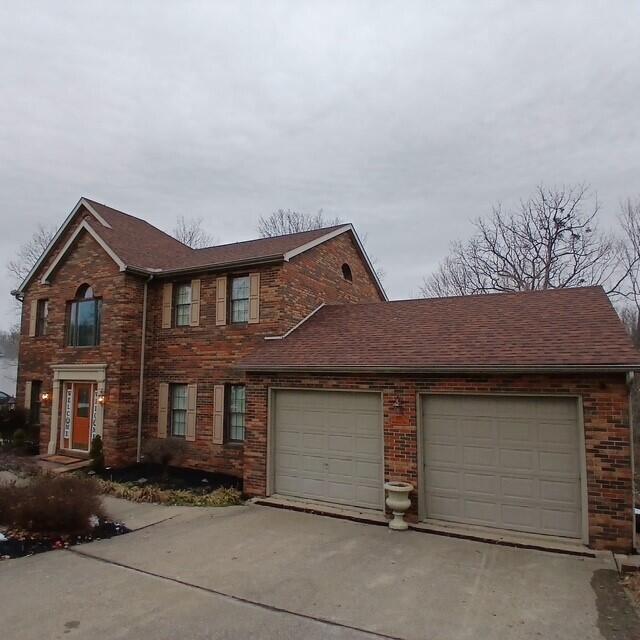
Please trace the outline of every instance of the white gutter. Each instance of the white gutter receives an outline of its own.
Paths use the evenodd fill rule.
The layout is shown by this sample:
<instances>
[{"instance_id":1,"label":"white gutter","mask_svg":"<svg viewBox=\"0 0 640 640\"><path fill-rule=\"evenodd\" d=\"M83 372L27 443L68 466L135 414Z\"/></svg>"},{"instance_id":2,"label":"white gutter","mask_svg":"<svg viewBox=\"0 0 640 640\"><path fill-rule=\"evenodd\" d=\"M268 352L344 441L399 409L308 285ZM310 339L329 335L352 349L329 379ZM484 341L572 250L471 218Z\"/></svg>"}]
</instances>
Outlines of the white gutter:
<instances>
[{"instance_id":1,"label":"white gutter","mask_svg":"<svg viewBox=\"0 0 640 640\"><path fill-rule=\"evenodd\" d=\"M140 360L139 389L138 424L137 425L137 439L136 462L141 462L141 457L142 435L144 380L145 355L146 335L147 305L147 297L148 285L155 276L151 274L144 283L143 296L142 329L141 349Z\"/></svg>"}]
</instances>

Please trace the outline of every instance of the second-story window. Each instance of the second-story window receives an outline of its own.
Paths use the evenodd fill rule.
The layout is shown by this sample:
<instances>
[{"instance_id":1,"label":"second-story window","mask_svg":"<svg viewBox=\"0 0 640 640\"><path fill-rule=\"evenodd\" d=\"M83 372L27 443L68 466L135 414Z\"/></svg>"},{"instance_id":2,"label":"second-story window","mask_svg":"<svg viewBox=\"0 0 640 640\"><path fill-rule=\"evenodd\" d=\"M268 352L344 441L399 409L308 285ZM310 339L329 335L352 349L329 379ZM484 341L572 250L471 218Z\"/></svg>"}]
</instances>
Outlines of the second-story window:
<instances>
[{"instance_id":1,"label":"second-story window","mask_svg":"<svg viewBox=\"0 0 640 640\"><path fill-rule=\"evenodd\" d=\"M232 279L231 294L231 321L234 323L246 323L249 319L249 299L250 287L248 275L241 277L236 277Z\"/></svg>"},{"instance_id":2,"label":"second-story window","mask_svg":"<svg viewBox=\"0 0 640 640\"><path fill-rule=\"evenodd\" d=\"M44 299L40 299L37 301L36 314L36 321L35 336L45 336L47 333L48 305L48 300Z\"/></svg>"},{"instance_id":3,"label":"second-story window","mask_svg":"<svg viewBox=\"0 0 640 640\"><path fill-rule=\"evenodd\" d=\"M67 325L67 346L94 346L100 344L100 322L101 300L95 297L92 287L86 284L78 289L75 299L68 304Z\"/></svg>"},{"instance_id":4,"label":"second-story window","mask_svg":"<svg viewBox=\"0 0 640 640\"><path fill-rule=\"evenodd\" d=\"M183 283L176 286L175 301L175 326L187 326L190 324L191 316L191 303L192 299L191 294L191 285L188 283Z\"/></svg>"}]
</instances>

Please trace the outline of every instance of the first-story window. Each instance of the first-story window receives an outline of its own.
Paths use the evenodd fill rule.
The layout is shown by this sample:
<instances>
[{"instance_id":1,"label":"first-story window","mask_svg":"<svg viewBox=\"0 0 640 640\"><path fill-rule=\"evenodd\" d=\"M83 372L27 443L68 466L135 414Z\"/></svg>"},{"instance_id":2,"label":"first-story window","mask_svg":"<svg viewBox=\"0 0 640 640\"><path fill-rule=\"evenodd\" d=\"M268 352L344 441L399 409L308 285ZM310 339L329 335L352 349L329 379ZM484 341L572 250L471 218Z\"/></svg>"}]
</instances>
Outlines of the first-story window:
<instances>
[{"instance_id":1,"label":"first-story window","mask_svg":"<svg viewBox=\"0 0 640 640\"><path fill-rule=\"evenodd\" d=\"M29 419L31 424L36 425L40 424L41 408L41 391L42 385L41 381L32 381L31 386L30 411Z\"/></svg>"},{"instance_id":2,"label":"first-story window","mask_svg":"<svg viewBox=\"0 0 640 640\"><path fill-rule=\"evenodd\" d=\"M246 400L245 385L230 385L229 390L228 415L227 419L228 423L228 441L241 442L245 439Z\"/></svg>"},{"instance_id":3,"label":"first-story window","mask_svg":"<svg viewBox=\"0 0 640 640\"><path fill-rule=\"evenodd\" d=\"M233 323L244 323L248 322L249 316L249 294L250 290L249 277L245 276L242 277L236 277L232 279L231 294L231 319Z\"/></svg>"},{"instance_id":4,"label":"first-story window","mask_svg":"<svg viewBox=\"0 0 640 640\"><path fill-rule=\"evenodd\" d=\"M177 285L175 296L175 326L186 326L190 325L191 317L191 285L188 283L184 283Z\"/></svg>"},{"instance_id":5,"label":"first-story window","mask_svg":"<svg viewBox=\"0 0 640 640\"><path fill-rule=\"evenodd\" d=\"M187 395L188 397L187 385L183 384L172 384L171 389L170 431L172 437L185 437L186 432L187 414Z\"/></svg>"}]
</instances>

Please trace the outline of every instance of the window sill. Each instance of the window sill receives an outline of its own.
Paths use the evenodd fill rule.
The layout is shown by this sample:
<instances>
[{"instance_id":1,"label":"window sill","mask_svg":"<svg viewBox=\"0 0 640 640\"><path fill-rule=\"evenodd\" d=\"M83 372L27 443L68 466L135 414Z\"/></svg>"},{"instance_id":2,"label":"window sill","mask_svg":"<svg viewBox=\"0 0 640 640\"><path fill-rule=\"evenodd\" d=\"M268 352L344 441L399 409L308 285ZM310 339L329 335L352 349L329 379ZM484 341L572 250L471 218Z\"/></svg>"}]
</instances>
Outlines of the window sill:
<instances>
[{"instance_id":1,"label":"window sill","mask_svg":"<svg viewBox=\"0 0 640 640\"><path fill-rule=\"evenodd\" d=\"M223 445L226 449L227 447L232 449L243 448L245 443L244 441L225 441Z\"/></svg>"}]
</instances>

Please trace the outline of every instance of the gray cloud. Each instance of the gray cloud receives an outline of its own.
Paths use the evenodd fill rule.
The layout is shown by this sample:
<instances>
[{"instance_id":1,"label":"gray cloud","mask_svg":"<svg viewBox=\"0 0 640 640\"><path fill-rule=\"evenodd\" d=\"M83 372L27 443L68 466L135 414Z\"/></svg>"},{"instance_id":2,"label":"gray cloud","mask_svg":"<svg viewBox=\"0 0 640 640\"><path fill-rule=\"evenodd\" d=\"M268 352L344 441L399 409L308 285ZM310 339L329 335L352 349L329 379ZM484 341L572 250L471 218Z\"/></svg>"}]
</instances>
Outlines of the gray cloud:
<instances>
[{"instance_id":1,"label":"gray cloud","mask_svg":"<svg viewBox=\"0 0 640 640\"><path fill-rule=\"evenodd\" d=\"M0 191L2 195L0 255L5 263L37 222L59 223L82 194L143 217L169 231L178 215L204 217L209 231L222 242L252 237L258 217L280 207L326 212L354 222L386 270L385 284L392 298L415 294L422 278L446 253L448 242L469 233L469 219L487 212L498 199L508 205L529 194L537 183L588 182L599 192L605 222L613 222L620 200L640 193L640 143L637 124L640 101L640 11L636 2L360 2L154 2L5 2L0 10L3 37L0 41ZM6 280L0 300L0 326L7 326L14 318Z\"/></svg>"}]
</instances>

